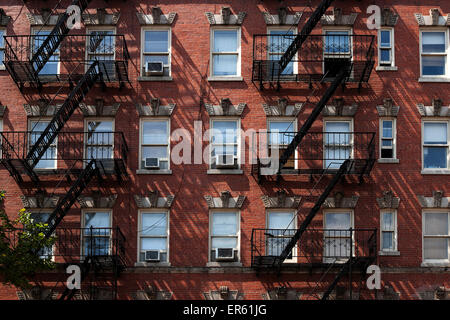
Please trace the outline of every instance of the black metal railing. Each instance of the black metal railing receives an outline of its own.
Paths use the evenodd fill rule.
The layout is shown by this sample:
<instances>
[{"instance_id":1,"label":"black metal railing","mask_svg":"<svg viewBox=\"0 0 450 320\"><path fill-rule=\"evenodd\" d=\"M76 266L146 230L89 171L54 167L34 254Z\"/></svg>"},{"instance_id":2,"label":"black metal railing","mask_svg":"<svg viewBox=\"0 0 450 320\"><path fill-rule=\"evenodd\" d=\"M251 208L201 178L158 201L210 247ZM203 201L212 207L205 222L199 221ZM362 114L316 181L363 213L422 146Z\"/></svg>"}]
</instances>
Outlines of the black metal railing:
<instances>
[{"instance_id":1,"label":"black metal railing","mask_svg":"<svg viewBox=\"0 0 450 320\"><path fill-rule=\"evenodd\" d=\"M46 151L39 161L60 160L87 160L98 159L96 160L120 159L126 162L128 153L128 147L123 132L65 132L59 132L55 140ZM0 133L1 139L1 153L2 159L26 159L27 155L42 134L41 131L6 131Z\"/></svg>"},{"instance_id":2,"label":"black metal railing","mask_svg":"<svg viewBox=\"0 0 450 320\"><path fill-rule=\"evenodd\" d=\"M343 63L351 62L352 72L346 81L357 82L367 82L367 66L373 66L374 42L374 36L370 35L354 35L356 34L342 35L333 34L327 35L308 35L306 39L294 57L287 65L280 74L280 59L289 47L296 37L296 35L288 34L283 35L257 34L253 36L253 68L252 81L267 82L278 81L279 75L281 81L317 81L327 78L331 78L335 77Z\"/></svg>"},{"instance_id":3,"label":"black metal railing","mask_svg":"<svg viewBox=\"0 0 450 320\"><path fill-rule=\"evenodd\" d=\"M323 229L309 228L303 233L302 237L285 261L286 262L301 264L314 264L344 262L351 258L365 258L372 259L376 257L377 251L377 246L376 229L365 228L335 229ZM252 266L271 265L278 259L290 240L296 232L296 229L252 229L251 250Z\"/></svg>"}]
</instances>

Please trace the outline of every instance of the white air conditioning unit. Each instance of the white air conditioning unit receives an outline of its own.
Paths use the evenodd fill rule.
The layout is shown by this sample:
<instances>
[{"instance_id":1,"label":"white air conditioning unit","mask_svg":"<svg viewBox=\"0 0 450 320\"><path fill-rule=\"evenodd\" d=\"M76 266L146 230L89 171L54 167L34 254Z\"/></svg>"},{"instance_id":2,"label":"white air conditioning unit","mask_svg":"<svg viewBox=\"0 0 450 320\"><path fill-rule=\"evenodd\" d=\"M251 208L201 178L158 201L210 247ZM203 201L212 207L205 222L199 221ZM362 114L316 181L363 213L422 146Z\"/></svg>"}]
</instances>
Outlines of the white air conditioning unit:
<instances>
[{"instance_id":1,"label":"white air conditioning unit","mask_svg":"<svg viewBox=\"0 0 450 320\"><path fill-rule=\"evenodd\" d=\"M155 62L147 62L145 66L145 72L148 74L146 75L155 76L163 75L164 71L164 64L162 61L159 61Z\"/></svg>"},{"instance_id":2,"label":"white air conditioning unit","mask_svg":"<svg viewBox=\"0 0 450 320\"><path fill-rule=\"evenodd\" d=\"M225 260L234 260L234 248L216 248L216 260L220 261Z\"/></svg>"},{"instance_id":3,"label":"white air conditioning unit","mask_svg":"<svg viewBox=\"0 0 450 320\"><path fill-rule=\"evenodd\" d=\"M217 154L216 157L216 167L219 168L231 168L235 167L235 162L236 156L235 156L232 154Z\"/></svg>"},{"instance_id":4,"label":"white air conditioning unit","mask_svg":"<svg viewBox=\"0 0 450 320\"><path fill-rule=\"evenodd\" d=\"M158 250L149 250L145 251L145 261L154 262L159 262L160 260L160 251Z\"/></svg>"},{"instance_id":5,"label":"white air conditioning unit","mask_svg":"<svg viewBox=\"0 0 450 320\"><path fill-rule=\"evenodd\" d=\"M145 168L148 169L159 169L159 158L145 158Z\"/></svg>"}]
</instances>

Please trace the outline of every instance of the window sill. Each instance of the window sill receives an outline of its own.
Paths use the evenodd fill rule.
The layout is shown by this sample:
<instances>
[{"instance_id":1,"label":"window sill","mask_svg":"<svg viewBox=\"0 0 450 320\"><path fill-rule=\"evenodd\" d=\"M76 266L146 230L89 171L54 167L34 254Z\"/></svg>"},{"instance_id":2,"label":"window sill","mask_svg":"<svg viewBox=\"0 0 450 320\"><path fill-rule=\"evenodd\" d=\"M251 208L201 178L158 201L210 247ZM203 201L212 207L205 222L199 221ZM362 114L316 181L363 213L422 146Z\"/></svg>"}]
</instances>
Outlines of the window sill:
<instances>
[{"instance_id":1,"label":"window sill","mask_svg":"<svg viewBox=\"0 0 450 320\"><path fill-rule=\"evenodd\" d=\"M6 68L4 67L0 67L0 71L6 71Z\"/></svg>"},{"instance_id":2,"label":"window sill","mask_svg":"<svg viewBox=\"0 0 450 320\"><path fill-rule=\"evenodd\" d=\"M207 81L243 81L243 77L237 76L230 77L220 76L211 76L213 77L208 77Z\"/></svg>"},{"instance_id":3,"label":"window sill","mask_svg":"<svg viewBox=\"0 0 450 320\"><path fill-rule=\"evenodd\" d=\"M209 169L207 172L207 174L235 174L233 175L243 174L243 170L239 169Z\"/></svg>"},{"instance_id":4,"label":"window sill","mask_svg":"<svg viewBox=\"0 0 450 320\"><path fill-rule=\"evenodd\" d=\"M377 66L376 69L376 71L398 71L398 67L396 66Z\"/></svg>"},{"instance_id":5,"label":"window sill","mask_svg":"<svg viewBox=\"0 0 450 320\"><path fill-rule=\"evenodd\" d=\"M172 171L170 170L154 170L138 169L140 170L136 170L136 174L142 174L157 175L162 174L160 175L165 175L172 174Z\"/></svg>"},{"instance_id":6,"label":"window sill","mask_svg":"<svg viewBox=\"0 0 450 320\"><path fill-rule=\"evenodd\" d=\"M450 78L448 77L420 77L418 80L418 82L450 82Z\"/></svg>"},{"instance_id":7,"label":"window sill","mask_svg":"<svg viewBox=\"0 0 450 320\"><path fill-rule=\"evenodd\" d=\"M435 175L437 174L448 175L450 174L450 170L448 169L423 169L421 172L421 174L426 175Z\"/></svg>"},{"instance_id":8,"label":"window sill","mask_svg":"<svg viewBox=\"0 0 450 320\"><path fill-rule=\"evenodd\" d=\"M387 159L381 158L383 159L378 159L378 163L399 163L399 159Z\"/></svg>"},{"instance_id":9,"label":"window sill","mask_svg":"<svg viewBox=\"0 0 450 320\"><path fill-rule=\"evenodd\" d=\"M136 267L169 267L171 266L170 262L137 262L133 265Z\"/></svg>"},{"instance_id":10,"label":"window sill","mask_svg":"<svg viewBox=\"0 0 450 320\"><path fill-rule=\"evenodd\" d=\"M423 262L421 263L421 267L450 267L450 263L446 261L444 262Z\"/></svg>"},{"instance_id":11,"label":"window sill","mask_svg":"<svg viewBox=\"0 0 450 320\"><path fill-rule=\"evenodd\" d=\"M206 267L241 267L243 266L241 262L208 262L206 265Z\"/></svg>"},{"instance_id":12,"label":"window sill","mask_svg":"<svg viewBox=\"0 0 450 320\"><path fill-rule=\"evenodd\" d=\"M142 77L138 77L138 81L169 81L173 81L173 78L170 76L144 76Z\"/></svg>"},{"instance_id":13,"label":"window sill","mask_svg":"<svg viewBox=\"0 0 450 320\"><path fill-rule=\"evenodd\" d=\"M400 252L398 251L379 251L378 254L380 256L400 256Z\"/></svg>"}]
</instances>

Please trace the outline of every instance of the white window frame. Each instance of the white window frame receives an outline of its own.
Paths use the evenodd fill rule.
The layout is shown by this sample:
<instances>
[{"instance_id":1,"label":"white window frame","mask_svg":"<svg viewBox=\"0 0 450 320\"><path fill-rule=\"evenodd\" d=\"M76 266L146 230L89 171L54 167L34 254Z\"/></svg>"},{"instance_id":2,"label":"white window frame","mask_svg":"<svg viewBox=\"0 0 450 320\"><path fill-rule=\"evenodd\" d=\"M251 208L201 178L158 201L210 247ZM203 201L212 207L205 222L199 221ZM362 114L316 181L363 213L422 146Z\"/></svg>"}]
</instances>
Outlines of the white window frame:
<instances>
[{"instance_id":1,"label":"white window frame","mask_svg":"<svg viewBox=\"0 0 450 320\"><path fill-rule=\"evenodd\" d=\"M353 62L353 36L352 38L353 33L353 29L352 27L340 26L332 26L328 27L323 27L322 29L323 41L322 56L323 54L322 61L323 59L322 68L323 73L325 76L325 58L331 58L336 55L342 56L343 59L346 54L348 54L348 58L351 58L350 62ZM344 31L348 32L350 52L348 53L327 53L325 52L325 48L327 32L335 32L333 31L339 32ZM353 78L354 72L353 67L351 71L349 78Z\"/></svg>"},{"instance_id":2,"label":"white window frame","mask_svg":"<svg viewBox=\"0 0 450 320\"><path fill-rule=\"evenodd\" d=\"M89 117L84 119L84 133L85 131L83 142L84 147L83 148L83 158L87 160L87 147L88 147L87 143L88 139L88 132L89 126L88 128L88 123L94 121L108 121L112 122L112 129L111 133L112 137L112 143L111 148L112 146L111 159L115 158L114 157L114 143L115 138L114 134L115 128L115 119L113 118L108 117L103 118L99 117L93 117L91 118Z\"/></svg>"},{"instance_id":3,"label":"white window frame","mask_svg":"<svg viewBox=\"0 0 450 320\"><path fill-rule=\"evenodd\" d=\"M54 29L51 27L32 27L31 31L33 36L31 41L30 48L31 46L30 58L30 60L34 53L34 45L35 37L39 35L37 34L41 31L51 31ZM58 75L60 74L61 62L61 56L60 47L58 47L57 51L52 54L52 56L58 55L57 72L56 74ZM42 74L38 76L44 77L51 76L52 76L52 74Z\"/></svg>"},{"instance_id":4,"label":"white window frame","mask_svg":"<svg viewBox=\"0 0 450 320\"><path fill-rule=\"evenodd\" d=\"M421 148L422 170L422 174L432 173L433 174L450 174L450 120L447 120L435 118L429 118L431 119L422 120L421 129ZM438 144L426 145L424 143L424 128L425 123L447 123L447 145ZM433 147L447 147L447 168L425 168L424 157L424 148L428 146Z\"/></svg>"},{"instance_id":5,"label":"white window frame","mask_svg":"<svg viewBox=\"0 0 450 320\"><path fill-rule=\"evenodd\" d=\"M289 130L293 132L297 132L298 120L297 118L285 117L270 117L272 118L267 118L267 126L269 133L267 138L268 156L270 153L271 148L270 137L271 133L270 132L270 125L271 123L282 122L291 122L292 124L292 130ZM299 148L295 148L294 159L294 169L298 169L299 157Z\"/></svg>"},{"instance_id":6,"label":"white window frame","mask_svg":"<svg viewBox=\"0 0 450 320\"><path fill-rule=\"evenodd\" d=\"M50 167L43 167L33 169L35 170L53 170L58 168L58 135L52 143L52 147L54 144L56 157L54 160L54 166ZM33 122L47 122L48 125L52 119L48 117L39 118L31 117L29 118L28 119L28 130L31 135L31 132L33 128ZM28 144L28 150L30 150L32 146ZM44 159L44 161L48 161L51 159ZM29 136L30 142L31 140Z\"/></svg>"},{"instance_id":7,"label":"white window frame","mask_svg":"<svg viewBox=\"0 0 450 320\"><path fill-rule=\"evenodd\" d=\"M210 120L210 128L209 133L210 131L209 144L209 169L212 170L220 170L218 171L227 170L239 170L241 167L241 119L234 117L211 117ZM220 121L237 122L237 130L236 128L237 136L237 167L228 169L223 168L215 169L212 168L213 159L212 154L212 150L214 145L222 146L225 145L231 145L231 143L225 144L213 144L212 140L213 136L213 128L214 130L213 123L216 121Z\"/></svg>"},{"instance_id":8,"label":"white window frame","mask_svg":"<svg viewBox=\"0 0 450 320\"><path fill-rule=\"evenodd\" d=\"M390 159L395 160L397 159L397 131L396 118L384 117L379 119L379 159L382 160ZM382 149L391 149L391 148L382 146L382 141L385 140L392 140L392 154L392 158L383 158L382 155ZM392 121L392 138L387 138L383 137L383 122L385 121Z\"/></svg>"},{"instance_id":9,"label":"white window frame","mask_svg":"<svg viewBox=\"0 0 450 320\"><path fill-rule=\"evenodd\" d=\"M170 172L171 164L171 119L162 117L140 117L139 138L139 150L138 169L139 167L138 173L149 173L153 172L157 173L162 172ZM168 132L167 135L168 140L167 145L168 151L167 155L168 167L167 169L161 169L149 170L142 166L142 146L165 146L163 145L143 145L143 122L161 122L166 120Z\"/></svg>"},{"instance_id":10,"label":"white window frame","mask_svg":"<svg viewBox=\"0 0 450 320\"><path fill-rule=\"evenodd\" d=\"M81 236L80 249L80 256L83 260L84 256L84 237L85 239L84 231L86 227L85 215L92 212L96 213L101 212L105 212L109 213L109 227L104 227L106 228L110 228L109 241L109 249L108 254L111 255L112 253L112 249L113 241L112 243L113 235L113 229L112 225L113 221L113 210L111 209L99 208L90 208L88 209L82 209L81 212L81 233L80 238ZM96 236L99 237L105 237L106 239L106 236Z\"/></svg>"},{"instance_id":11,"label":"white window frame","mask_svg":"<svg viewBox=\"0 0 450 320\"><path fill-rule=\"evenodd\" d=\"M270 32L273 31L287 31L285 32L292 30L293 32L292 38L296 36L298 32L297 28L291 29L288 27L279 26L275 26L273 27L268 27L267 30L268 37L271 37ZM297 75L298 73L298 52L296 52L296 53L292 59L296 61L293 62L293 71L292 75ZM269 61L273 61L270 59L272 54L273 55L277 55L279 54L283 55L285 53L283 52L274 52L270 51L270 48L268 44L267 56L267 60Z\"/></svg>"},{"instance_id":12,"label":"white window frame","mask_svg":"<svg viewBox=\"0 0 450 320\"><path fill-rule=\"evenodd\" d=\"M395 68L395 47L394 32L394 28L390 27L382 27L378 32L378 68ZM382 47L381 44L381 32L383 32L384 31L388 31L390 35L390 46L388 47ZM390 57L391 60L387 63L383 64L381 60L381 50L384 49L389 49L391 53Z\"/></svg>"},{"instance_id":13,"label":"white window frame","mask_svg":"<svg viewBox=\"0 0 450 320\"><path fill-rule=\"evenodd\" d=\"M241 40L242 42L241 35L241 27L237 26L222 26L218 27L211 27L210 32L210 79L228 79L232 80L241 77ZM214 53L214 32L222 30L237 30L237 51L233 52L226 52ZM237 69L235 75L214 75L214 55L238 55L237 62Z\"/></svg>"},{"instance_id":14,"label":"white window frame","mask_svg":"<svg viewBox=\"0 0 450 320\"><path fill-rule=\"evenodd\" d=\"M208 262L212 263L216 263L218 262L223 263L227 263L222 261L211 261L212 242L213 238L217 237L218 238L236 238L237 244L236 248L237 254L236 261L232 261L228 262L229 263L239 263L241 260L241 222L240 224L241 216L241 211L238 209L229 209L226 208L222 209L214 209L209 211L209 232L208 236L209 240L208 249ZM236 214L237 224L237 235L220 235L218 236L212 235L213 225L213 220L212 218L214 213L224 213L222 212L234 213Z\"/></svg>"},{"instance_id":15,"label":"white window frame","mask_svg":"<svg viewBox=\"0 0 450 320\"><path fill-rule=\"evenodd\" d=\"M450 81L450 63L449 59L450 55L449 42L449 28L421 28L419 31L419 39L420 61L420 76L419 81L438 81L436 82L443 81ZM445 44L445 52L441 53L422 53L422 35L426 32L444 32ZM422 60L423 56L445 56L445 62L444 75L423 75Z\"/></svg>"},{"instance_id":16,"label":"white window frame","mask_svg":"<svg viewBox=\"0 0 450 320\"><path fill-rule=\"evenodd\" d=\"M349 130L350 137L349 142L351 147L350 158L351 159L355 158L354 157L354 120L353 118L343 117L326 117L323 121L323 160L323 169L327 169L327 167L326 162L327 164L326 155L326 125L327 123L338 122L347 122L350 124L349 127L350 132ZM344 162L346 160L340 160L340 161ZM345 145L342 146L345 147ZM338 169L337 167L336 170Z\"/></svg>"},{"instance_id":17,"label":"white window frame","mask_svg":"<svg viewBox=\"0 0 450 320\"><path fill-rule=\"evenodd\" d=\"M332 209L327 209L323 210L323 227L324 231L323 238L323 262L326 263L334 263L332 262L340 263L344 263L348 261L345 259L338 259L328 258L325 256L326 248L325 243L325 239L327 238L325 235L325 230L327 229L326 220L326 215L329 214L335 213L340 214L346 214L346 213L350 214L350 221L351 227L354 231L355 227L354 220L354 211L353 209L343 208L336 208ZM351 235L352 250L351 251L354 258L355 255L355 232L353 231Z\"/></svg>"},{"instance_id":18,"label":"white window frame","mask_svg":"<svg viewBox=\"0 0 450 320\"><path fill-rule=\"evenodd\" d=\"M422 266L450 266L450 210L445 208L435 208L433 209L426 209L422 210ZM433 235L429 236L425 235L425 215L428 213L447 213L449 226L448 227L448 235ZM448 259L425 259L424 248L424 241L426 237L433 238L447 238L448 244Z\"/></svg>"},{"instance_id":19,"label":"white window frame","mask_svg":"<svg viewBox=\"0 0 450 320\"><path fill-rule=\"evenodd\" d=\"M144 75L145 65L145 60L144 58L147 54L148 56L155 55L168 55L168 65L164 65L165 68L168 68L169 72L169 77L173 76L172 75L172 69L171 65L172 59L172 43L171 45L172 37L172 30L170 26L147 26L141 28L141 47L140 62L141 60L140 73L141 77L150 77ZM168 31L168 53L162 52L145 52L145 31ZM164 77L164 75L160 76L154 76L159 78Z\"/></svg>"},{"instance_id":20,"label":"white window frame","mask_svg":"<svg viewBox=\"0 0 450 320\"><path fill-rule=\"evenodd\" d=\"M141 245L141 238L166 238L166 252L167 257L166 261L161 262L151 263L151 265L160 264L170 265L170 210L162 208L160 209L155 208L153 209L140 209L138 212L138 220L137 243L137 260L136 260L138 264L147 264L147 261L140 261ZM164 213L166 216L166 237L158 236L146 235L142 235L142 218L143 214L151 214Z\"/></svg>"},{"instance_id":21,"label":"white window frame","mask_svg":"<svg viewBox=\"0 0 450 320\"><path fill-rule=\"evenodd\" d=\"M380 210L380 250L383 252L397 252L398 250L398 231L397 214L397 210L395 209L384 209ZM383 246L383 232L393 232L393 248L391 249L384 249ZM392 214L393 224L393 230L384 230L383 228L384 224L384 220L383 218L385 213L390 213Z\"/></svg>"},{"instance_id":22,"label":"white window frame","mask_svg":"<svg viewBox=\"0 0 450 320\"><path fill-rule=\"evenodd\" d=\"M3 46L0 46L0 51L4 52L3 53L3 61L0 61L0 70L6 70L6 68L4 64L5 54L6 50L6 46L5 39L3 39ZM3 37L7 35L7 33L6 28L0 28L0 32L1 30L3 33Z\"/></svg>"},{"instance_id":23,"label":"white window frame","mask_svg":"<svg viewBox=\"0 0 450 320\"><path fill-rule=\"evenodd\" d=\"M89 41L90 37L90 32L93 31L110 31L114 32L110 36L116 35L116 27L106 26L102 26L104 27L90 27L86 29L86 35L87 33L86 39L85 60L88 61L90 56L112 56L111 62L116 60L116 53L117 41L116 37L113 37L114 41L114 46L112 54L92 53L90 53L89 49L90 45ZM90 65L86 64L85 69L85 71L87 71Z\"/></svg>"},{"instance_id":24,"label":"white window frame","mask_svg":"<svg viewBox=\"0 0 450 320\"><path fill-rule=\"evenodd\" d=\"M266 228L270 230L270 214L273 213L283 213L292 214L293 220L290 225L288 229L297 230L298 220L297 212L295 210L289 209L285 209L281 208L279 209L266 209ZM298 248L297 243L292 250L292 258L290 259L286 258L283 262L283 264L296 263L298 262ZM285 237L288 239L292 238L290 234ZM269 254L267 252L267 248L264 250L266 250L265 254ZM292 223L292 228L291 226Z\"/></svg>"}]
</instances>

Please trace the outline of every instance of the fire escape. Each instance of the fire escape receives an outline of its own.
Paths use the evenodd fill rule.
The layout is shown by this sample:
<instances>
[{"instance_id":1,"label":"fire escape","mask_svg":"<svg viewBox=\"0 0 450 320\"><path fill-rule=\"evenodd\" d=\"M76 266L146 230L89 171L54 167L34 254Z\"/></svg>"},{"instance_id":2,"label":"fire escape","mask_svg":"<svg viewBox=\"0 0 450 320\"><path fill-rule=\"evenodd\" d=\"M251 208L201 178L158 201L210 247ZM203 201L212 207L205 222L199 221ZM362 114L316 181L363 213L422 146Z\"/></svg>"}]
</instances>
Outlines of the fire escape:
<instances>
[{"instance_id":1,"label":"fire escape","mask_svg":"<svg viewBox=\"0 0 450 320\"><path fill-rule=\"evenodd\" d=\"M62 228L60 223L94 177L101 183L106 180L120 182L128 176L126 167L128 147L122 132L77 132L63 129L66 123L93 87L99 82L105 91L107 83L118 83L121 89L128 81L128 67L129 53L123 36L98 32L85 35L71 35L67 24L69 16L66 12L59 16L55 26L49 34L19 35L5 37L5 64L8 72L21 91L28 87L32 90L37 89L40 95L44 85L56 84L60 86L55 96L46 100L44 110L57 104L58 99L64 99L61 105L43 131L13 131L1 133L1 163L9 172L19 185L28 184L28 188L36 189L41 193L46 193L40 170L36 170L40 162L59 160L63 164L60 169L54 169L50 173L64 177L60 180L69 182L68 192L60 199L47 221L49 228L44 237L57 236L57 251L54 256L65 257L60 262L71 263L78 263L83 271L82 278L88 279L90 270L112 272L116 285L118 276L125 266L123 258L125 238L118 228L108 228L108 230L75 228ZM98 247L97 241L99 232L110 240L107 251ZM91 0L74 0L71 5L76 5L84 12ZM44 68L52 63L59 63L61 71L52 73ZM75 290L66 290L59 299L70 299L76 294ZM85 244L86 239L91 239L92 243ZM86 48L86 52L80 52L79 48Z\"/></svg>"},{"instance_id":2,"label":"fire escape","mask_svg":"<svg viewBox=\"0 0 450 320\"><path fill-rule=\"evenodd\" d=\"M312 221L334 188L346 175L357 175L361 184L370 173L375 161L374 132L310 132L312 125L340 86L344 89L347 83L356 83L359 92L363 84L368 82L373 67L374 37L370 36L347 34L318 35L311 33L332 3L332 0L323 0L310 17L298 35L292 33L280 34L254 35L253 64L252 81L263 90L270 88L280 91L282 82L290 83L307 82L312 92L311 96L316 95L316 89L312 90L314 83L329 84L310 114L297 132L267 132L258 134L259 149L270 150L265 154L258 154L256 163L253 167L253 173L261 184L272 175L279 183L283 174L308 174L312 178L314 174L319 177L316 184L310 191L310 197L314 199L314 204L297 229L253 229L251 242L252 252L252 266L258 270L279 270L288 265L305 266L325 270L319 283L334 270L335 276L322 290L321 299L326 300L335 289L340 280L347 274L351 285L352 270L360 270L362 277L367 267L376 259L376 229L319 229L310 227ZM319 195L314 195L320 182L328 181ZM275 162L279 165L276 170L268 168ZM287 259L296 263L285 264ZM295 64L299 73L293 72ZM277 154L273 154L275 143ZM297 219L298 213L293 217Z\"/></svg>"}]
</instances>

